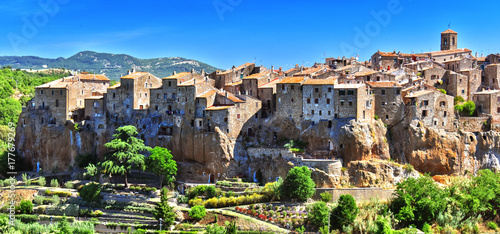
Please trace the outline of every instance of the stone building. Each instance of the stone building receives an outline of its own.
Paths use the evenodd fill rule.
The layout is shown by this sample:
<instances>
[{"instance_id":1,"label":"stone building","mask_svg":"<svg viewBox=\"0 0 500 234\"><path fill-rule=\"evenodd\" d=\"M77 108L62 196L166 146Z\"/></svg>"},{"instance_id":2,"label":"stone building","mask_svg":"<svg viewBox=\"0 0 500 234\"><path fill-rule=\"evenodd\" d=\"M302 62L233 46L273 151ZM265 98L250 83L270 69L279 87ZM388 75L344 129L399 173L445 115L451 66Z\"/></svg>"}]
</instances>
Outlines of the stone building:
<instances>
[{"instance_id":1,"label":"stone building","mask_svg":"<svg viewBox=\"0 0 500 234\"><path fill-rule=\"evenodd\" d=\"M83 73L60 79L35 87L35 97L32 101L32 108L43 110L49 114L45 117L41 117L39 121L40 124L63 124L68 120L73 120L78 121L84 118L84 111L79 111L85 109L85 99L93 96L97 94L101 96L109 85L110 81L106 76Z\"/></svg>"},{"instance_id":2,"label":"stone building","mask_svg":"<svg viewBox=\"0 0 500 234\"><path fill-rule=\"evenodd\" d=\"M459 57L446 61L447 62L443 62L444 66L445 69L450 70L456 72L458 72L462 70L472 69L476 67L477 65L477 60L474 58L463 57Z\"/></svg>"},{"instance_id":3,"label":"stone building","mask_svg":"<svg viewBox=\"0 0 500 234\"><path fill-rule=\"evenodd\" d=\"M293 120L296 126L300 129L300 125L302 121L303 115L303 100L302 83L305 81L306 77L300 76L294 76L292 77L288 77L284 79L277 83L276 92L276 115Z\"/></svg>"},{"instance_id":4,"label":"stone building","mask_svg":"<svg viewBox=\"0 0 500 234\"><path fill-rule=\"evenodd\" d=\"M332 121L334 117L334 86L336 83L336 78L329 78L327 79L309 79L305 80L302 84L303 101L303 117L305 121L311 121L313 125L322 121L330 121L330 126Z\"/></svg>"},{"instance_id":5,"label":"stone building","mask_svg":"<svg viewBox=\"0 0 500 234\"><path fill-rule=\"evenodd\" d=\"M476 109L479 114L482 115L487 115L492 117L496 121L500 120L500 90L484 90L482 91L473 93L473 95L472 99L476 105Z\"/></svg>"},{"instance_id":6,"label":"stone building","mask_svg":"<svg viewBox=\"0 0 500 234\"><path fill-rule=\"evenodd\" d=\"M390 82L365 82L371 88L374 95L374 102L375 114L380 119L386 124L390 126L396 124L402 120L404 111L402 98L401 94L402 86L396 82L388 81Z\"/></svg>"},{"instance_id":7,"label":"stone building","mask_svg":"<svg viewBox=\"0 0 500 234\"><path fill-rule=\"evenodd\" d=\"M240 81L244 77L248 76L254 73L258 73L261 71L254 71L255 65L254 63L246 63L235 68L233 65L233 68L222 72L220 71L216 71L210 74L209 77L214 80L215 80L215 87L218 89L222 89L228 84L234 83Z\"/></svg>"},{"instance_id":8,"label":"stone building","mask_svg":"<svg viewBox=\"0 0 500 234\"><path fill-rule=\"evenodd\" d=\"M315 64L314 66L303 70L292 75L295 76L303 76L308 78L319 79L323 79L329 77L333 75L334 71L329 68L329 67L318 64Z\"/></svg>"},{"instance_id":9,"label":"stone building","mask_svg":"<svg viewBox=\"0 0 500 234\"><path fill-rule=\"evenodd\" d=\"M450 29L447 30L441 33L441 49L442 51L451 50L455 50L457 49L458 39L458 33Z\"/></svg>"},{"instance_id":10,"label":"stone building","mask_svg":"<svg viewBox=\"0 0 500 234\"><path fill-rule=\"evenodd\" d=\"M355 119L358 121L364 121L371 122L374 117L373 97L370 89L367 85L363 84L339 84L334 86L334 98L333 96L334 104L334 118L338 119L339 118Z\"/></svg>"},{"instance_id":11,"label":"stone building","mask_svg":"<svg viewBox=\"0 0 500 234\"><path fill-rule=\"evenodd\" d=\"M483 85L488 88L491 89L500 89L500 84L499 86L500 78L500 64L490 64L485 67L484 74L484 80Z\"/></svg>"},{"instance_id":12,"label":"stone building","mask_svg":"<svg viewBox=\"0 0 500 234\"><path fill-rule=\"evenodd\" d=\"M453 128L454 112L454 100L453 96L447 95L442 93L435 88L424 84L425 85L419 85L402 90L403 100L409 113L407 118L411 121L420 121L426 126L435 128L449 130Z\"/></svg>"},{"instance_id":13,"label":"stone building","mask_svg":"<svg viewBox=\"0 0 500 234\"><path fill-rule=\"evenodd\" d=\"M466 48L462 49L444 50L443 51L427 52L427 53L432 60L439 63L444 63L444 62L456 59L463 58L468 57L466 58L471 58L472 56L472 51Z\"/></svg>"},{"instance_id":14,"label":"stone building","mask_svg":"<svg viewBox=\"0 0 500 234\"><path fill-rule=\"evenodd\" d=\"M485 60L486 64L486 65L493 64L500 64L500 54L498 53L496 54L489 54L488 57L487 55Z\"/></svg>"},{"instance_id":15,"label":"stone building","mask_svg":"<svg viewBox=\"0 0 500 234\"><path fill-rule=\"evenodd\" d=\"M349 58L343 57L342 58L338 57L338 58L331 57L329 58L325 58L325 64L331 68L329 69L333 69L333 70L341 68L347 66L356 62L356 59L353 57Z\"/></svg>"}]
</instances>

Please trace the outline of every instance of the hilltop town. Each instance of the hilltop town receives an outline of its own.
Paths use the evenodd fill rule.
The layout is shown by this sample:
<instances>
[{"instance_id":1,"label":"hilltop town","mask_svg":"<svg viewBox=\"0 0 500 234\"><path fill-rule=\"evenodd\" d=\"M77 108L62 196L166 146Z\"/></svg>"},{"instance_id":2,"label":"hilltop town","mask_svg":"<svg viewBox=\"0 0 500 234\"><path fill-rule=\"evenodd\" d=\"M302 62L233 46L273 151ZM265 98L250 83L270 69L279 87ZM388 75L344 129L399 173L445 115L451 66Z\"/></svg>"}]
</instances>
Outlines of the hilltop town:
<instances>
[{"instance_id":1,"label":"hilltop town","mask_svg":"<svg viewBox=\"0 0 500 234\"><path fill-rule=\"evenodd\" d=\"M286 71L279 67L268 68L251 63L246 63L228 70L209 73L183 72L160 78L150 73L132 70L115 85L104 75L75 72L70 76L36 87L35 96L22 111L18 122L16 143L20 155L26 158L34 169L37 163L47 171L63 171L74 164L78 155L91 154L101 158L107 151L103 144L110 140L115 129L124 125L136 125L140 137L148 146L161 146L170 149L175 159L180 164L179 181L210 182L236 176L254 177L258 171L265 181L273 181L287 173L287 162L311 166L319 171L315 180L318 187L338 187L342 175L351 174L351 182L357 186L372 186L380 171L368 170L368 174L353 176L360 168L363 160L375 159L396 161L402 165L409 163L419 171L439 175L451 175L477 171L481 168L499 168L498 157L487 144L497 140L487 131L499 129L500 105L500 55L494 54L483 57L465 48L458 48L458 33L448 29L441 33L441 51L416 54L376 51L369 61L361 62L353 58L326 58L324 63L316 63L311 67L297 66ZM282 147L290 140L303 145L292 152ZM396 175L381 178L386 183L394 185L397 180L388 179ZM470 102L476 106L471 111ZM344 173L340 171L342 167L348 170Z\"/></svg>"}]
</instances>

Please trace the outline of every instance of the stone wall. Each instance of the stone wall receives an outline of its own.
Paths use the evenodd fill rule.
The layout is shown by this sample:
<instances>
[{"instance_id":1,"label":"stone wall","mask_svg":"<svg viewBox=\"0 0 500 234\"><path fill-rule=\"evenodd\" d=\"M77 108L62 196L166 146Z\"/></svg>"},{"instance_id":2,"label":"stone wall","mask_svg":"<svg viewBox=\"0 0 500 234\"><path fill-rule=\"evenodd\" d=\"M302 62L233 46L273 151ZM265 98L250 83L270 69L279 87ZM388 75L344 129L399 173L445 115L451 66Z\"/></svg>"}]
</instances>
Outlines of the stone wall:
<instances>
[{"instance_id":1,"label":"stone wall","mask_svg":"<svg viewBox=\"0 0 500 234\"><path fill-rule=\"evenodd\" d=\"M457 131L459 129L466 132L481 132L486 131L490 123L490 117L460 117L458 120L458 127Z\"/></svg>"},{"instance_id":2,"label":"stone wall","mask_svg":"<svg viewBox=\"0 0 500 234\"><path fill-rule=\"evenodd\" d=\"M354 197L357 203L362 202L369 202L374 199L378 199L381 201L389 201L391 198L394 191L393 189L369 188L349 188L345 189L323 188L317 188L314 196L312 197L315 199L321 199L320 194L324 192L332 193L332 201L334 202L338 200L341 195L349 194Z\"/></svg>"}]
</instances>

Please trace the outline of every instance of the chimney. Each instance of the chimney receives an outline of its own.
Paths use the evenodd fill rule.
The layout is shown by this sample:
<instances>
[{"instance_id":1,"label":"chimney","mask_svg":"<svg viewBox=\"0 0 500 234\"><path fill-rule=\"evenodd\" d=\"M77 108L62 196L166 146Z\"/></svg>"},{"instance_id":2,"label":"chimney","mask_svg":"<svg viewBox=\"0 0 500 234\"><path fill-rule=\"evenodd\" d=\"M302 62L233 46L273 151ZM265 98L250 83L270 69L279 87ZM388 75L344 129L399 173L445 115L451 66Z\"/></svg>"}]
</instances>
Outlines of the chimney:
<instances>
[{"instance_id":1,"label":"chimney","mask_svg":"<svg viewBox=\"0 0 500 234\"><path fill-rule=\"evenodd\" d=\"M478 55L477 51L475 54L475 57L479 56Z\"/></svg>"},{"instance_id":2,"label":"chimney","mask_svg":"<svg viewBox=\"0 0 500 234\"><path fill-rule=\"evenodd\" d=\"M279 67L279 71L281 72L282 71L282 67Z\"/></svg>"},{"instance_id":3,"label":"chimney","mask_svg":"<svg viewBox=\"0 0 500 234\"><path fill-rule=\"evenodd\" d=\"M203 68L201 71L201 75L204 76L205 76L205 70Z\"/></svg>"},{"instance_id":4,"label":"chimney","mask_svg":"<svg viewBox=\"0 0 500 234\"><path fill-rule=\"evenodd\" d=\"M172 75L176 75L176 71L174 70L172 74Z\"/></svg>"},{"instance_id":5,"label":"chimney","mask_svg":"<svg viewBox=\"0 0 500 234\"><path fill-rule=\"evenodd\" d=\"M131 71L129 69L127 72L127 75L130 75L131 73Z\"/></svg>"},{"instance_id":6,"label":"chimney","mask_svg":"<svg viewBox=\"0 0 500 234\"><path fill-rule=\"evenodd\" d=\"M299 68L299 65L297 64L296 63L295 68Z\"/></svg>"},{"instance_id":7,"label":"chimney","mask_svg":"<svg viewBox=\"0 0 500 234\"><path fill-rule=\"evenodd\" d=\"M195 69L193 67L191 70L191 73L194 73L195 71Z\"/></svg>"},{"instance_id":8,"label":"chimney","mask_svg":"<svg viewBox=\"0 0 500 234\"><path fill-rule=\"evenodd\" d=\"M132 67L131 73L135 73L136 72L134 67L133 69Z\"/></svg>"},{"instance_id":9,"label":"chimney","mask_svg":"<svg viewBox=\"0 0 500 234\"><path fill-rule=\"evenodd\" d=\"M271 73L275 72L274 71L274 66L271 66Z\"/></svg>"}]
</instances>

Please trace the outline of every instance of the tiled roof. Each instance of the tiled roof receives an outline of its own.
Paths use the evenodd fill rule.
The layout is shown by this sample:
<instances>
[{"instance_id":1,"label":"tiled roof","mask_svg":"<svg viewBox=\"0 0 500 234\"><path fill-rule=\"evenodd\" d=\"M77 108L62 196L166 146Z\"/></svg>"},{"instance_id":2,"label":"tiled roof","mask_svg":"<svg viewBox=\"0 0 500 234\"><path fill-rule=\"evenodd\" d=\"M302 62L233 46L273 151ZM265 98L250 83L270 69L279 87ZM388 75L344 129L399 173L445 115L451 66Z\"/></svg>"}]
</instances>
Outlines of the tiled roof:
<instances>
[{"instance_id":1,"label":"tiled roof","mask_svg":"<svg viewBox=\"0 0 500 234\"><path fill-rule=\"evenodd\" d=\"M164 79L177 79L190 74L192 73L188 72L182 72L181 73L177 73L174 75L169 76L167 77L162 78Z\"/></svg>"},{"instance_id":2,"label":"tiled roof","mask_svg":"<svg viewBox=\"0 0 500 234\"><path fill-rule=\"evenodd\" d=\"M364 82L367 84L371 87L383 88L384 87L401 87L401 85L396 82L388 81L383 81L379 82Z\"/></svg>"},{"instance_id":3,"label":"tiled roof","mask_svg":"<svg viewBox=\"0 0 500 234\"><path fill-rule=\"evenodd\" d=\"M63 78L61 79L55 80L41 85L36 87L37 88L65 88L77 82L78 81L73 79L67 78ZM63 80L64 79L64 82Z\"/></svg>"},{"instance_id":4,"label":"tiled roof","mask_svg":"<svg viewBox=\"0 0 500 234\"><path fill-rule=\"evenodd\" d=\"M241 79L240 81L227 84L224 86L232 86L241 85L242 83Z\"/></svg>"},{"instance_id":5,"label":"tiled roof","mask_svg":"<svg viewBox=\"0 0 500 234\"><path fill-rule=\"evenodd\" d=\"M500 90L485 90L478 92L474 92L473 95L483 95L492 94L500 92Z\"/></svg>"},{"instance_id":6,"label":"tiled roof","mask_svg":"<svg viewBox=\"0 0 500 234\"><path fill-rule=\"evenodd\" d=\"M294 76L309 75L320 71L324 69L328 69L325 67L317 66L319 67L312 67L308 69L304 70L301 72L294 74Z\"/></svg>"},{"instance_id":7,"label":"tiled roof","mask_svg":"<svg viewBox=\"0 0 500 234\"><path fill-rule=\"evenodd\" d=\"M260 78L265 76L271 73L269 72L264 72L260 73L256 73L245 77L242 79L251 79Z\"/></svg>"},{"instance_id":8,"label":"tiled roof","mask_svg":"<svg viewBox=\"0 0 500 234\"><path fill-rule=\"evenodd\" d=\"M233 94L229 92L225 91L227 92L218 92L219 95L226 97L226 93L227 94L227 98L234 102L239 103L241 103L246 102L237 97Z\"/></svg>"},{"instance_id":9,"label":"tiled roof","mask_svg":"<svg viewBox=\"0 0 500 234\"><path fill-rule=\"evenodd\" d=\"M239 66L235 68L234 67L235 72L236 70L240 70L244 68L245 66L247 67L251 65L256 65L253 63L246 63L244 64ZM233 69L229 69L230 70L227 70L223 72L219 73L220 74L227 74L231 72L232 72Z\"/></svg>"},{"instance_id":10,"label":"tiled roof","mask_svg":"<svg viewBox=\"0 0 500 234\"><path fill-rule=\"evenodd\" d=\"M295 67L293 68L292 68L288 70L285 71L285 73L290 73L298 69L300 69Z\"/></svg>"},{"instance_id":11,"label":"tiled roof","mask_svg":"<svg viewBox=\"0 0 500 234\"><path fill-rule=\"evenodd\" d=\"M206 98L211 96L215 94L216 92L217 94L217 90L209 90L205 92L197 96L197 97L202 98Z\"/></svg>"},{"instance_id":12,"label":"tiled roof","mask_svg":"<svg viewBox=\"0 0 500 234\"><path fill-rule=\"evenodd\" d=\"M427 53L432 55L430 56L443 55L450 54L463 53L472 52L472 51L466 48L462 48L464 49L459 49L449 50L439 51L429 52Z\"/></svg>"},{"instance_id":13,"label":"tiled roof","mask_svg":"<svg viewBox=\"0 0 500 234\"><path fill-rule=\"evenodd\" d=\"M115 89L119 87L120 87L120 83L116 83L118 84L115 84L108 88L109 89Z\"/></svg>"},{"instance_id":14,"label":"tiled roof","mask_svg":"<svg viewBox=\"0 0 500 234\"><path fill-rule=\"evenodd\" d=\"M289 77L284 79L277 83L280 83L278 84L293 83L302 83L304 81L305 77L303 76L292 76L294 77Z\"/></svg>"},{"instance_id":15,"label":"tiled roof","mask_svg":"<svg viewBox=\"0 0 500 234\"><path fill-rule=\"evenodd\" d=\"M302 84L305 85L333 85L335 84L337 79L332 77L331 78L323 79L308 79Z\"/></svg>"},{"instance_id":16,"label":"tiled roof","mask_svg":"<svg viewBox=\"0 0 500 234\"><path fill-rule=\"evenodd\" d=\"M398 55L397 53L393 52L378 52L379 55L383 57L397 57Z\"/></svg>"},{"instance_id":17,"label":"tiled roof","mask_svg":"<svg viewBox=\"0 0 500 234\"><path fill-rule=\"evenodd\" d=\"M450 29L447 30L442 32L442 34L452 33L457 34L458 34L458 33Z\"/></svg>"},{"instance_id":18,"label":"tiled roof","mask_svg":"<svg viewBox=\"0 0 500 234\"><path fill-rule=\"evenodd\" d=\"M364 86L364 84L339 84L334 87L336 89L356 89L360 88Z\"/></svg>"},{"instance_id":19,"label":"tiled roof","mask_svg":"<svg viewBox=\"0 0 500 234\"><path fill-rule=\"evenodd\" d=\"M78 74L74 77L81 79L79 80L96 80L105 81L109 81L109 77L108 79L105 75L97 74Z\"/></svg>"},{"instance_id":20,"label":"tiled roof","mask_svg":"<svg viewBox=\"0 0 500 234\"><path fill-rule=\"evenodd\" d=\"M486 61L486 57L477 57L477 61L480 62L485 62Z\"/></svg>"},{"instance_id":21,"label":"tiled roof","mask_svg":"<svg viewBox=\"0 0 500 234\"><path fill-rule=\"evenodd\" d=\"M277 78L268 83L262 85L257 88L274 88L279 81L279 78Z\"/></svg>"},{"instance_id":22,"label":"tiled roof","mask_svg":"<svg viewBox=\"0 0 500 234\"><path fill-rule=\"evenodd\" d=\"M224 110L228 109L233 106L212 106L205 109L207 111L211 111Z\"/></svg>"},{"instance_id":23,"label":"tiled roof","mask_svg":"<svg viewBox=\"0 0 500 234\"><path fill-rule=\"evenodd\" d=\"M133 79L143 76L147 74L147 72L134 72L134 73L127 75L121 78L124 79Z\"/></svg>"},{"instance_id":24,"label":"tiled roof","mask_svg":"<svg viewBox=\"0 0 500 234\"><path fill-rule=\"evenodd\" d=\"M366 76L371 75L376 73L380 73L377 71L362 71L355 73L354 76Z\"/></svg>"},{"instance_id":25,"label":"tiled roof","mask_svg":"<svg viewBox=\"0 0 500 234\"><path fill-rule=\"evenodd\" d=\"M407 57L413 57L413 56L418 57L422 57L426 58L424 57L430 57L426 54L410 54L400 53L400 56Z\"/></svg>"}]
</instances>

